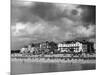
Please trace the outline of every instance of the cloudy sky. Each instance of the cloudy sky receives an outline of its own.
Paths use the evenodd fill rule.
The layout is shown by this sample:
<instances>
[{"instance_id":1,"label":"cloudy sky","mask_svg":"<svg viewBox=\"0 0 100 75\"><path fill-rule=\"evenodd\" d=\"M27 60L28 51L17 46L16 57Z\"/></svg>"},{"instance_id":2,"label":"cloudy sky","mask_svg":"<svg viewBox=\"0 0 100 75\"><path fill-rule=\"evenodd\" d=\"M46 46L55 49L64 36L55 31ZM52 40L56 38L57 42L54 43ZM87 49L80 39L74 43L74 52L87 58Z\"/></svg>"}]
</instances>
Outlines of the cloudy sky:
<instances>
[{"instance_id":1,"label":"cloudy sky","mask_svg":"<svg viewBox=\"0 0 100 75\"><path fill-rule=\"evenodd\" d=\"M96 25L95 11L96 7L95 6L83 5L69 4L63 3L51 3L35 2L31 1L33 2L18 0L12 0L11 5L11 49L18 49L31 42L39 42L48 40L51 41L59 42L65 40L83 39L87 39L93 41L95 41L96 33L95 35Z\"/></svg>"}]
</instances>

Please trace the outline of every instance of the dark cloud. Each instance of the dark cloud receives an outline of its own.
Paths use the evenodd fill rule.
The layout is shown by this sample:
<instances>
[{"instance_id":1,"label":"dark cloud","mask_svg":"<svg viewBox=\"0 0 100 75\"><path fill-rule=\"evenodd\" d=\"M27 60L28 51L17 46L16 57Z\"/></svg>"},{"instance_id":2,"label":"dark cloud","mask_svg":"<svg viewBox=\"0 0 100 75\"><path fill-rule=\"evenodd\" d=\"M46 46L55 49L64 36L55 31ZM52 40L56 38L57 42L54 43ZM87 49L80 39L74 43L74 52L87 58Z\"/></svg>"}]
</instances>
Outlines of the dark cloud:
<instances>
[{"instance_id":1,"label":"dark cloud","mask_svg":"<svg viewBox=\"0 0 100 75\"><path fill-rule=\"evenodd\" d=\"M82 18L83 22L88 23L86 24L91 24L95 25L96 23L96 6L84 5L82 5L78 6L84 10L82 14Z\"/></svg>"},{"instance_id":2,"label":"dark cloud","mask_svg":"<svg viewBox=\"0 0 100 75\"><path fill-rule=\"evenodd\" d=\"M13 26L13 23L22 22L22 23L33 22L33 23L39 21L40 18L37 16L31 13L29 9L30 9L31 6L27 6L23 5L21 5L25 3L18 1L16 1L12 3L11 6L11 22ZM34 5L33 2L32 5ZM17 4L16 5L16 3L17 3ZM21 3L21 4L20 5L20 3Z\"/></svg>"},{"instance_id":3,"label":"dark cloud","mask_svg":"<svg viewBox=\"0 0 100 75\"><path fill-rule=\"evenodd\" d=\"M63 18L66 18L73 21L83 21L83 23L88 24L95 24L96 17L96 13L95 9L96 11L96 6L84 5L76 5L78 6L73 9L71 7L71 11L69 7L62 7L62 9L65 8L65 10L60 10L59 7L56 7L55 4L51 3L35 2L32 3L34 4L28 7L22 6L18 6L17 4L17 6L13 4L12 9L11 13L12 12L11 16L12 14L12 19L13 21L17 19L18 22L29 22L27 21L32 22L36 22L42 19L42 20L49 21L54 21L59 20ZM78 14L81 13L77 10L81 8L83 11L82 13L79 17ZM58 3L57 5L59 5Z\"/></svg>"},{"instance_id":4,"label":"dark cloud","mask_svg":"<svg viewBox=\"0 0 100 75\"><path fill-rule=\"evenodd\" d=\"M53 21L60 18L62 15L61 11L54 6L54 4L50 3L48 3L36 2L35 5L36 6L30 7L30 12L35 15L36 15L45 20L50 21L52 20Z\"/></svg>"},{"instance_id":5,"label":"dark cloud","mask_svg":"<svg viewBox=\"0 0 100 75\"><path fill-rule=\"evenodd\" d=\"M79 12L76 9L79 9L76 7L76 9L71 10L69 9L69 7L66 6L66 7L63 7L61 9L58 7L55 4L51 3L36 2L34 7L34 5L30 7L30 11L33 15L39 16L42 19L47 21L56 21L56 20L62 19L62 18L67 18L74 21L79 20L80 19L80 16L77 16L77 15ZM64 8L64 10L60 10ZM60 5L59 3L57 5ZM71 8L72 9L72 8ZM69 10L70 10L70 11ZM78 18L79 17L79 18Z\"/></svg>"},{"instance_id":6,"label":"dark cloud","mask_svg":"<svg viewBox=\"0 0 100 75\"><path fill-rule=\"evenodd\" d=\"M95 38L95 19L95 6L81 5L68 4L52 3L34 2L31 3L31 5L27 4L27 2L22 1L20 4L20 1L16 3L17 0L13 3L12 2L11 11L11 20L12 34L12 38L14 47L18 47L16 46L19 42L20 44L24 43L26 44L30 42L31 41L37 42L38 41L44 41L48 40L52 41L53 40L58 42L60 41L67 40L80 39L84 39ZM87 26L84 26L85 25Z\"/></svg>"}]
</instances>

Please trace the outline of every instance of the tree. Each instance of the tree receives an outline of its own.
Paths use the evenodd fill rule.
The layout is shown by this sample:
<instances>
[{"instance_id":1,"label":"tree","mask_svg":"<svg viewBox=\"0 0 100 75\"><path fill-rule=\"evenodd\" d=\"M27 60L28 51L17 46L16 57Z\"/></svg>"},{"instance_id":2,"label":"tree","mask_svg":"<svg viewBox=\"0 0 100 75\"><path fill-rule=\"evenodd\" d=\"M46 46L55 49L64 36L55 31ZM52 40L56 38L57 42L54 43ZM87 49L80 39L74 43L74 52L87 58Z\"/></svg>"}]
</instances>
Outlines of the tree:
<instances>
[{"instance_id":1,"label":"tree","mask_svg":"<svg viewBox=\"0 0 100 75\"><path fill-rule=\"evenodd\" d=\"M57 43L56 43L52 41L52 42L49 43L50 47L50 52L56 53L58 48Z\"/></svg>"}]
</instances>

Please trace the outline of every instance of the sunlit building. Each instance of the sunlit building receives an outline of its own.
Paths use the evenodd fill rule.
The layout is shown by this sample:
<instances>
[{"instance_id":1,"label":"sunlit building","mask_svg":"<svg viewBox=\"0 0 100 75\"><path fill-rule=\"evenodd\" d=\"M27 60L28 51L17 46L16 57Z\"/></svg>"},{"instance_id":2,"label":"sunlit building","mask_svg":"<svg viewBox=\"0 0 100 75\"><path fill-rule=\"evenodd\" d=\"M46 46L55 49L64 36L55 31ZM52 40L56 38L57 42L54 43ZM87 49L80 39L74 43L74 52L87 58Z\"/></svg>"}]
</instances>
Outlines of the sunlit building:
<instances>
[{"instance_id":1,"label":"sunlit building","mask_svg":"<svg viewBox=\"0 0 100 75\"><path fill-rule=\"evenodd\" d=\"M71 42L67 43L63 42L62 43L58 43L58 51L63 52L75 52L76 53L81 52L85 52L87 49L87 45L77 41L78 42Z\"/></svg>"},{"instance_id":2,"label":"sunlit building","mask_svg":"<svg viewBox=\"0 0 100 75\"><path fill-rule=\"evenodd\" d=\"M41 42L40 45L40 51L43 53L48 53L50 49L50 46L48 41L44 42Z\"/></svg>"},{"instance_id":3,"label":"sunlit building","mask_svg":"<svg viewBox=\"0 0 100 75\"><path fill-rule=\"evenodd\" d=\"M28 49L24 47L20 49L21 54L22 53L25 53L27 50Z\"/></svg>"}]
</instances>

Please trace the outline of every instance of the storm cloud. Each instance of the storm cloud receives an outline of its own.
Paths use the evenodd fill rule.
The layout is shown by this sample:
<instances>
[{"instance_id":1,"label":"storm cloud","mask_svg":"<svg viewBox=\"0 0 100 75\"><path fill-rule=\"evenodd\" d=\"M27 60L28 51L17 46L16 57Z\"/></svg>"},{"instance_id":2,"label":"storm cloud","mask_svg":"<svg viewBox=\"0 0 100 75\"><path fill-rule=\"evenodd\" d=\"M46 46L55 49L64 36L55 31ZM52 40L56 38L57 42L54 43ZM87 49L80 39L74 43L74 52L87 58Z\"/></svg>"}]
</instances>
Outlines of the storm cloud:
<instances>
[{"instance_id":1,"label":"storm cloud","mask_svg":"<svg viewBox=\"0 0 100 75\"><path fill-rule=\"evenodd\" d=\"M29 42L46 41L46 40L58 42L65 40L83 39L95 39L95 34L96 26L95 28L96 22L96 6L84 5L71 4L63 3L56 3L38 2L33 2L18 0L13 0L11 3L11 27L12 49L16 49L16 46L18 49L18 45L19 47L19 49L24 42L24 44L28 44ZM20 47L18 44L20 43Z\"/></svg>"}]
</instances>

